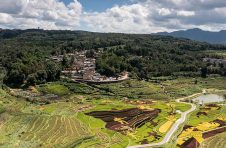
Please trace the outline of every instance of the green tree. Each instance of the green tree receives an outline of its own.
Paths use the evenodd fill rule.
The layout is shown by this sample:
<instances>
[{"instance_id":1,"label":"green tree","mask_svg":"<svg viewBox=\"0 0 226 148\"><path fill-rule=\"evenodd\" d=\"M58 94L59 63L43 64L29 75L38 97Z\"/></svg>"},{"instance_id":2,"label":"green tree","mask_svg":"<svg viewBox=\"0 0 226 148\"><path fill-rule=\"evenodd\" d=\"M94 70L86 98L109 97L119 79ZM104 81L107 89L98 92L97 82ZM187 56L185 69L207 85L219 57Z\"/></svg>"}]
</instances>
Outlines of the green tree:
<instances>
[{"instance_id":1,"label":"green tree","mask_svg":"<svg viewBox=\"0 0 226 148\"><path fill-rule=\"evenodd\" d=\"M63 68L69 68L70 66L70 61L68 56L66 55L63 56L62 64Z\"/></svg>"},{"instance_id":2,"label":"green tree","mask_svg":"<svg viewBox=\"0 0 226 148\"><path fill-rule=\"evenodd\" d=\"M91 50L86 51L86 57L89 58L94 58L95 56L95 52L92 48Z\"/></svg>"},{"instance_id":3,"label":"green tree","mask_svg":"<svg viewBox=\"0 0 226 148\"><path fill-rule=\"evenodd\" d=\"M59 65L58 65L52 61L50 61L46 63L45 67L47 75L47 81L52 81L56 80L60 78L60 73L61 71Z\"/></svg>"},{"instance_id":4,"label":"green tree","mask_svg":"<svg viewBox=\"0 0 226 148\"><path fill-rule=\"evenodd\" d=\"M30 74L29 76L28 74L27 81L27 85L35 85L37 82L36 75L34 74Z\"/></svg>"},{"instance_id":5,"label":"green tree","mask_svg":"<svg viewBox=\"0 0 226 148\"><path fill-rule=\"evenodd\" d=\"M206 78L207 76L208 71L207 67L203 67L202 69L201 67L201 77Z\"/></svg>"}]
</instances>

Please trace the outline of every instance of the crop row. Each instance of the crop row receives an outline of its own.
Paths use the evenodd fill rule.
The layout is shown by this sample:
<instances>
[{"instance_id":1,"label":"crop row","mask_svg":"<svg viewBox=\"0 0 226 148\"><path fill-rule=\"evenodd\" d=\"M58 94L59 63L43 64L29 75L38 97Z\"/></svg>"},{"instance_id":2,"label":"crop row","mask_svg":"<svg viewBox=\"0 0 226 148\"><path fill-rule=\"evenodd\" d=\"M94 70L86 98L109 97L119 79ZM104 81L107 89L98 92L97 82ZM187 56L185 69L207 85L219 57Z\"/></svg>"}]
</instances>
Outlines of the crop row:
<instances>
[{"instance_id":1,"label":"crop row","mask_svg":"<svg viewBox=\"0 0 226 148\"><path fill-rule=\"evenodd\" d=\"M53 146L54 145L65 145L80 138L87 136L89 136L88 130L80 122L80 121L72 117L54 116L40 116L38 117L34 117L34 118L30 123L27 128L22 137L23 140L28 141L37 141L40 143L42 143L47 146L49 145Z\"/></svg>"}]
</instances>

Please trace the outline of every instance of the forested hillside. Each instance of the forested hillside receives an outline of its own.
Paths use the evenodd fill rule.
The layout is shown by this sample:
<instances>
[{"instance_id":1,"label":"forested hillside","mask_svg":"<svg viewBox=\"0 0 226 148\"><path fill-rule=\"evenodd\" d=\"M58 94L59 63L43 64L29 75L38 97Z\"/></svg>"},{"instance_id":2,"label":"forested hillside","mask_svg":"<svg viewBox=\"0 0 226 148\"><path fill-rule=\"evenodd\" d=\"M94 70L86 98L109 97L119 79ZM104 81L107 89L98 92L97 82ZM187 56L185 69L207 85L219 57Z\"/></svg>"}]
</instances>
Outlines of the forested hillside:
<instances>
[{"instance_id":1,"label":"forested hillside","mask_svg":"<svg viewBox=\"0 0 226 148\"><path fill-rule=\"evenodd\" d=\"M195 29L191 29L182 31L169 32L171 33L165 32L161 32L157 33L158 35L171 36L175 37L186 38L198 41L209 42L207 43L222 44L226 44L226 31L224 30L217 32L215 32L205 31L198 28L193 28Z\"/></svg>"},{"instance_id":2,"label":"forested hillside","mask_svg":"<svg viewBox=\"0 0 226 148\"><path fill-rule=\"evenodd\" d=\"M222 58L222 57L218 55L204 53L208 50L226 50L226 47L222 45L215 45L183 39L168 37L149 35L123 34L113 34L95 33L79 31L55 31L33 30L1 30L0 33L0 66L6 70L4 82L12 85L31 84L35 81L37 83L44 83L48 81L54 81L59 79L62 66L49 59L51 55L68 53L77 50L102 50L103 52L101 56L97 59L97 71L108 76L114 76L123 71L129 71L131 75L140 79L151 79L152 77L169 76L199 76L213 73L222 75L222 76L226 74L225 65L215 65L215 69L214 72L209 68L211 64L207 62L203 62L203 57Z\"/></svg>"}]
</instances>

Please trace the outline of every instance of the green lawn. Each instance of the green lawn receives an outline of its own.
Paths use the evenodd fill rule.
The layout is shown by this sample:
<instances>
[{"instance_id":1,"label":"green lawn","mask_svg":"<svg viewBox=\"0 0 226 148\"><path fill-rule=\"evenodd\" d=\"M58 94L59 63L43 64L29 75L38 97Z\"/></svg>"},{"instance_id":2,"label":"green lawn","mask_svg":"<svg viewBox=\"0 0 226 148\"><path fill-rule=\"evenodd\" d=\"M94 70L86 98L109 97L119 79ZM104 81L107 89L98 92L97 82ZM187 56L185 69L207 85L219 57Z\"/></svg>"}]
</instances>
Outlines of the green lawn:
<instances>
[{"instance_id":1,"label":"green lawn","mask_svg":"<svg viewBox=\"0 0 226 148\"><path fill-rule=\"evenodd\" d=\"M0 105L0 114L4 112L5 110L5 109L1 103Z\"/></svg>"},{"instance_id":2,"label":"green lawn","mask_svg":"<svg viewBox=\"0 0 226 148\"><path fill-rule=\"evenodd\" d=\"M134 80L128 80L120 83L110 84L104 84L96 86L100 88L103 89L113 94L114 96L119 97L127 97L133 99L151 99L164 100L168 99L167 95L165 94L164 94L163 90L159 84L149 82Z\"/></svg>"},{"instance_id":3,"label":"green lawn","mask_svg":"<svg viewBox=\"0 0 226 148\"><path fill-rule=\"evenodd\" d=\"M50 84L41 85L39 88L40 91L47 93L55 94L61 96L66 95L70 93L69 89L65 86L61 84L55 83L48 83Z\"/></svg>"},{"instance_id":4,"label":"green lawn","mask_svg":"<svg viewBox=\"0 0 226 148\"><path fill-rule=\"evenodd\" d=\"M196 116L196 114L201 110L197 110L191 114L190 119L189 117L188 125L195 126L200 123L204 122L208 122L212 121L216 119L220 116L224 114L226 114L226 106L222 106L220 110L212 110L208 112L207 116L202 115L199 117Z\"/></svg>"},{"instance_id":5,"label":"green lawn","mask_svg":"<svg viewBox=\"0 0 226 148\"><path fill-rule=\"evenodd\" d=\"M224 50L218 51L214 51L208 50L210 51L205 51L207 52L214 55L216 54L224 57L225 60L226 58L226 51Z\"/></svg>"},{"instance_id":6,"label":"green lawn","mask_svg":"<svg viewBox=\"0 0 226 148\"><path fill-rule=\"evenodd\" d=\"M189 104L187 104L175 102L173 103L171 103L175 105L175 109L178 110L182 111L183 112L184 112L190 109L191 107L191 105Z\"/></svg>"},{"instance_id":7,"label":"green lawn","mask_svg":"<svg viewBox=\"0 0 226 148\"><path fill-rule=\"evenodd\" d=\"M103 96L112 98L116 98L120 99L126 97L130 99L145 99L162 100L167 101L178 98L191 95L195 93L200 93L203 89L207 88L222 89L226 89L226 78L216 77L212 77L204 79L202 78L192 79L194 78L185 78L181 77L176 79L171 80L161 81L158 83L142 81L135 80L133 79L118 83L111 84L91 85L90 86L86 84L79 83L65 82L61 81L38 86L38 90L43 92L56 94L62 96L70 94L74 95L75 94L88 95L92 98L102 98ZM197 84L195 83L197 80Z\"/></svg>"}]
</instances>

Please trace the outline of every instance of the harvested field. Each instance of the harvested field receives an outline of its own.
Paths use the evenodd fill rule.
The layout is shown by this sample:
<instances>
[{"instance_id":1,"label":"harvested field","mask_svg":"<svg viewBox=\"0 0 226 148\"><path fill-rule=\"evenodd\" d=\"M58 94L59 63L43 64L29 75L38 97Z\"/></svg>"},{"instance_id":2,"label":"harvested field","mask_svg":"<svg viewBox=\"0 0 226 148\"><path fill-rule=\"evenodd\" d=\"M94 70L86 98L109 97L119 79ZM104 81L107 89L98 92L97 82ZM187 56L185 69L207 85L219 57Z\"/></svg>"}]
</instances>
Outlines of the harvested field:
<instances>
[{"instance_id":1,"label":"harvested field","mask_svg":"<svg viewBox=\"0 0 226 148\"><path fill-rule=\"evenodd\" d=\"M199 112L195 115L198 117L200 117L202 115L206 116L209 115L205 112Z\"/></svg>"},{"instance_id":2,"label":"harvested field","mask_svg":"<svg viewBox=\"0 0 226 148\"><path fill-rule=\"evenodd\" d=\"M184 148L191 148L199 146L201 144L200 148L225 148L226 146L225 137L226 139L226 127L222 127L220 128L206 132L202 133L202 138L204 138L204 139L200 141L199 138L198 138L194 136L191 138L185 141L182 145L178 145L179 147ZM205 141L203 140L206 139Z\"/></svg>"},{"instance_id":3,"label":"harvested field","mask_svg":"<svg viewBox=\"0 0 226 148\"><path fill-rule=\"evenodd\" d=\"M226 122L222 120L217 119L212 122L214 122L219 124L221 126L219 127L226 126Z\"/></svg>"},{"instance_id":4,"label":"harvested field","mask_svg":"<svg viewBox=\"0 0 226 148\"><path fill-rule=\"evenodd\" d=\"M157 117L158 115L161 111L160 109L148 110L144 110L137 108L132 108L128 109L119 110L105 111L96 111L88 113L85 114L100 119L107 123L106 126L108 129L116 131L121 132L140 127L145 124L145 123L150 121Z\"/></svg>"},{"instance_id":5,"label":"harvested field","mask_svg":"<svg viewBox=\"0 0 226 148\"><path fill-rule=\"evenodd\" d=\"M193 138L188 139L185 143L182 143L184 144L178 147L182 148L195 148L199 146L200 145L196 139L192 137Z\"/></svg>"},{"instance_id":6,"label":"harvested field","mask_svg":"<svg viewBox=\"0 0 226 148\"><path fill-rule=\"evenodd\" d=\"M226 132L226 127L217 127L221 125L220 124L215 122L211 122L211 123L206 122L199 125L195 127L189 127L181 133L181 134L178 138L177 145L182 148L187 147L192 148L194 148L190 146L198 145L202 144L205 140L206 139L214 136L221 133ZM214 130L211 130L212 129ZM209 130L211 131L208 131Z\"/></svg>"},{"instance_id":7,"label":"harvested field","mask_svg":"<svg viewBox=\"0 0 226 148\"><path fill-rule=\"evenodd\" d=\"M197 125L196 128L200 131L205 131L209 130L214 129L220 126L220 124L212 122L204 122L204 123Z\"/></svg>"},{"instance_id":8,"label":"harvested field","mask_svg":"<svg viewBox=\"0 0 226 148\"><path fill-rule=\"evenodd\" d=\"M160 126L159 131L161 133L165 133L169 130L172 125L173 125L174 121L176 121L176 117L172 115L165 118L168 120L168 121L164 123L164 124Z\"/></svg>"},{"instance_id":9,"label":"harvested field","mask_svg":"<svg viewBox=\"0 0 226 148\"><path fill-rule=\"evenodd\" d=\"M159 129L159 132L164 133L165 133L169 130L173 123L172 121L167 121L166 123L162 125Z\"/></svg>"},{"instance_id":10,"label":"harvested field","mask_svg":"<svg viewBox=\"0 0 226 148\"><path fill-rule=\"evenodd\" d=\"M204 131L203 136L205 139L216 135L220 133L226 132L226 127L222 127L211 131L205 132Z\"/></svg>"},{"instance_id":11,"label":"harvested field","mask_svg":"<svg viewBox=\"0 0 226 148\"><path fill-rule=\"evenodd\" d=\"M149 100L125 100L125 104L126 103L134 105L142 105L153 104L153 101Z\"/></svg>"}]
</instances>

